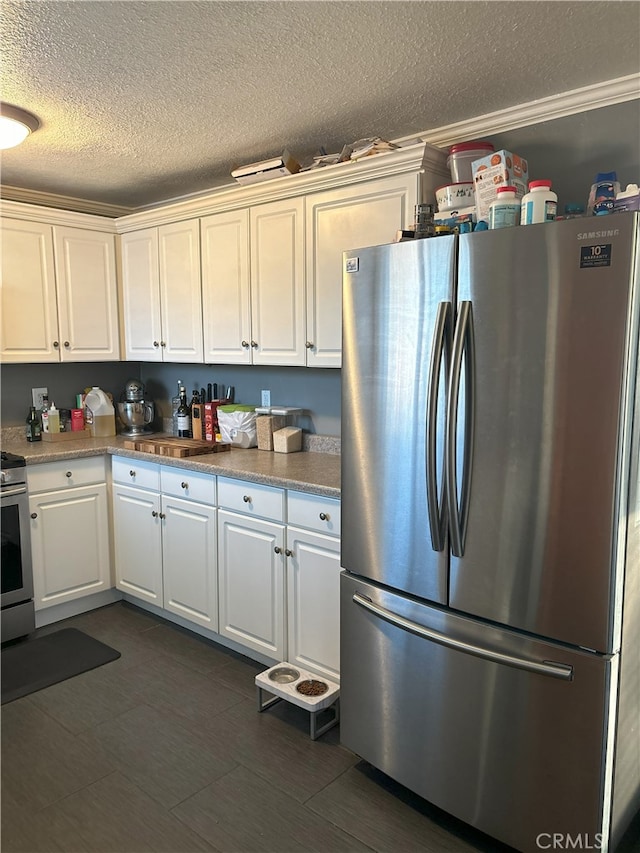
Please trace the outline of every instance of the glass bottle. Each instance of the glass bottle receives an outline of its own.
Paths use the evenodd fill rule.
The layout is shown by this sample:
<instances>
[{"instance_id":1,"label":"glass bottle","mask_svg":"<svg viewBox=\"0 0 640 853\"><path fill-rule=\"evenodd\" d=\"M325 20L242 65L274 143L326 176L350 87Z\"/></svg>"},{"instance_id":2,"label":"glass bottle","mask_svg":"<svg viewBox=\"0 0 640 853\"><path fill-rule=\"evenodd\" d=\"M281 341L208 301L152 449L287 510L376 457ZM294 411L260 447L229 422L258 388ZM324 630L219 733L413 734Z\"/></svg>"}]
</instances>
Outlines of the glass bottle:
<instances>
[{"instance_id":1,"label":"glass bottle","mask_svg":"<svg viewBox=\"0 0 640 853\"><path fill-rule=\"evenodd\" d=\"M48 432L48 420L49 404L48 395L43 395L43 400L42 407L40 411L40 415L41 427L42 432Z\"/></svg>"},{"instance_id":2,"label":"glass bottle","mask_svg":"<svg viewBox=\"0 0 640 853\"><path fill-rule=\"evenodd\" d=\"M178 379L178 394L172 398L171 402L172 404L172 431L174 436L178 436L178 432L177 413L180 403L180 390L182 383L180 379Z\"/></svg>"},{"instance_id":3,"label":"glass bottle","mask_svg":"<svg viewBox=\"0 0 640 853\"><path fill-rule=\"evenodd\" d=\"M37 412L35 406L31 406L29 414L26 420L26 439L30 442L38 441L42 440L41 431L41 424L40 417Z\"/></svg>"},{"instance_id":4,"label":"glass bottle","mask_svg":"<svg viewBox=\"0 0 640 853\"><path fill-rule=\"evenodd\" d=\"M177 435L181 438L191 438L191 421L189 407L187 403L186 392L184 386L180 386L180 401L177 413Z\"/></svg>"}]
</instances>

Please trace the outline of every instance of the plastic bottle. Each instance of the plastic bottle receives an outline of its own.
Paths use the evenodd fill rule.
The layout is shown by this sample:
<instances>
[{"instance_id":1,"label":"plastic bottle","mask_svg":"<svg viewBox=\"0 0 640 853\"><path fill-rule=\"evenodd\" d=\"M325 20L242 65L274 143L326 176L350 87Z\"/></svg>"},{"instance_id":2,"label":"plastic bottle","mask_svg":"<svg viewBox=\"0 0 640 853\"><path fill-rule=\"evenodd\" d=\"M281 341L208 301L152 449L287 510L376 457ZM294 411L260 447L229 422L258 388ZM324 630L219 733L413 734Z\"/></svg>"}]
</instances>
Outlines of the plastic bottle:
<instances>
[{"instance_id":1,"label":"plastic bottle","mask_svg":"<svg viewBox=\"0 0 640 853\"><path fill-rule=\"evenodd\" d=\"M48 415L48 432L53 434L54 433L60 433L60 421L59 412L55 406L55 404L52 400Z\"/></svg>"},{"instance_id":2,"label":"plastic bottle","mask_svg":"<svg viewBox=\"0 0 640 853\"><path fill-rule=\"evenodd\" d=\"M521 200L521 224L526 225L552 221L556 219L557 207L557 195L550 190L551 184L550 180L529 181L529 191Z\"/></svg>"},{"instance_id":3,"label":"plastic bottle","mask_svg":"<svg viewBox=\"0 0 640 853\"><path fill-rule=\"evenodd\" d=\"M517 191L516 187L510 186L497 188L496 199L489 205L489 229L495 229L519 225L520 217L521 204L516 195Z\"/></svg>"},{"instance_id":4,"label":"plastic bottle","mask_svg":"<svg viewBox=\"0 0 640 853\"><path fill-rule=\"evenodd\" d=\"M585 212L584 205L580 203L568 203L564 205L564 210L562 218L563 220L571 219L580 218L585 216Z\"/></svg>"},{"instance_id":5,"label":"plastic bottle","mask_svg":"<svg viewBox=\"0 0 640 853\"><path fill-rule=\"evenodd\" d=\"M92 437L100 437L116 435L115 422L115 411L112 403L107 394L97 386L93 386L91 391L86 395L85 402L85 418Z\"/></svg>"},{"instance_id":6,"label":"plastic bottle","mask_svg":"<svg viewBox=\"0 0 640 853\"><path fill-rule=\"evenodd\" d=\"M606 173L598 173L591 187L587 207L587 211L588 215L600 215L607 214L613 211L616 196L620 191L620 185L617 179L617 173L615 171Z\"/></svg>"},{"instance_id":7,"label":"plastic bottle","mask_svg":"<svg viewBox=\"0 0 640 853\"><path fill-rule=\"evenodd\" d=\"M31 406L29 414L26 420L26 439L30 442L38 441L42 440L41 431L41 424L40 417L37 412L35 406Z\"/></svg>"}]
</instances>

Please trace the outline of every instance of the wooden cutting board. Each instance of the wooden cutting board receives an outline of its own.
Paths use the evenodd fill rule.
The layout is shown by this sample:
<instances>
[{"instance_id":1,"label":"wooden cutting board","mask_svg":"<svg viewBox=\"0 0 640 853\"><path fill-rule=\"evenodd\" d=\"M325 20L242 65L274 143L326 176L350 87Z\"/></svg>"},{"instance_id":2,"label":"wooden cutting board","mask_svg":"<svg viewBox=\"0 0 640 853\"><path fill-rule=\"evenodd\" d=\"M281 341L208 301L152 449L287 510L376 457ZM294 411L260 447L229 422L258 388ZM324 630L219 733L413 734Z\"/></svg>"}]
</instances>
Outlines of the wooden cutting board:
<instances>
[{"instance_id":1,"label":"wooden cutting board","mask_svg":"<svg viewBox=\"0 0 640 853\"><path fill-rule=\"evenodd\" d=\"M124 444L125 448L167 457L180 458L230 450L231 445L198 440L174 438L169 437L160 439L146 438L137 438L125 439Z\"/></svg>"}]
</instances>

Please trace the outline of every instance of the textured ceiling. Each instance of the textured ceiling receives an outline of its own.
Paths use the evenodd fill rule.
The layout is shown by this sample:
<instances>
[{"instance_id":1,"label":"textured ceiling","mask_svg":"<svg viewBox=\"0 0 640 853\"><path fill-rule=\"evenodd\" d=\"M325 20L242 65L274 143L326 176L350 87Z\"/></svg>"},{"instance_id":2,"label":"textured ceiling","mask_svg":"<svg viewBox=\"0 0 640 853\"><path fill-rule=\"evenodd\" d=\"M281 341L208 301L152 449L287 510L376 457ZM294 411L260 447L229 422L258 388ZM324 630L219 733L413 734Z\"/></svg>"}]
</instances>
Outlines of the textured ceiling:
<instances>
[{"instance_id":1,"label":"textured ceiling","mask_svg":"<svg viewBox=\"0 0 640 853\"><path fill-rule=\"evenodd\" d=\"M323 146L329 152L339 151L343 144L371 135L394 139L635 72L640 68L640 6L635 2L273 2L183 2L4 0L0 3L1 99L32 111L41 119L42 127L20 147L2 153L2 184L135 207L229 183L233 167L276 155L286 147L302 162Z\"/></svg>"}]
</instances>

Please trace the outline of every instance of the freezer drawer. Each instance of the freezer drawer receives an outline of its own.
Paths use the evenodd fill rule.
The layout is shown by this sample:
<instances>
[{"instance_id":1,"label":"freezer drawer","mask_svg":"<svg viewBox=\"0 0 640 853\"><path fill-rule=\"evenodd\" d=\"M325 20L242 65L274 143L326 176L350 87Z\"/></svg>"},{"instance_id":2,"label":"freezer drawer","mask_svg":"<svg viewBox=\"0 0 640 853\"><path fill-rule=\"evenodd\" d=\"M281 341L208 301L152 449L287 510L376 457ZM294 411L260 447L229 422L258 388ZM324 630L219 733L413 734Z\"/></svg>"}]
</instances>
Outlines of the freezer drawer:
<instances>
[{"instance_id":1,"label":"freezer drawer","mask_svg":"<svg viewBox=\"0 0 640 853\"><path fill-rule=\"evenodd\" d=\"M611 774L606 749L608 720L614 716L609 687L617 672L617 658L605 657L538 640L425 605L342 573L341 578L341 740L345 746L424 798L479 829L523 851L540 851L540 833L579 834L596 845L609 820L605 778Z\"/></svg>"}]
</instances>

